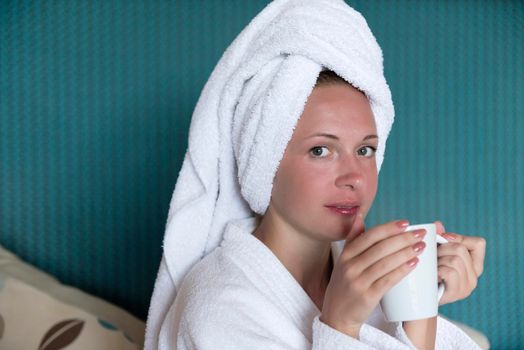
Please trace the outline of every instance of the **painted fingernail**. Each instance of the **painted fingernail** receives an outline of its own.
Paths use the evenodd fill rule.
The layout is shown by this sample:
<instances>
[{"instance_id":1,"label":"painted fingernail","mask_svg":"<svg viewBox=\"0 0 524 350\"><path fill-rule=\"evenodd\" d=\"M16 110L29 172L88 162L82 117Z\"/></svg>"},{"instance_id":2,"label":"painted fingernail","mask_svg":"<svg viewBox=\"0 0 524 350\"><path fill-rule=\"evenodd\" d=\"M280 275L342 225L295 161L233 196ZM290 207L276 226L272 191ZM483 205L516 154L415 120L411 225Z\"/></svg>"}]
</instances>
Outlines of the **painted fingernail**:
<instances>
[{"instance_id":1,"label":"painted fingernail","mask_svg":"<svg viewBox=\"0 0 524 350\"><path fill-rule=\"evenodd\" d=\"M419 242L415 244L414 243L413 248L414 252L420 252L425 248L426 244L423 242Z\"/></svg>"},{"instance_id":2,"label":"painted fingernail","mask_svg":"<svg viewBox=\"0 0 524 350\"><path fill-rule=\"evenodd\" d=\"M449 240L455 240L457 237L453 234L449 233L446 233L442 234L443 237Z\"/></svg>"},{"instance_id":3,"label":"painted fingernail","mask_svg":"<svg viewBox=\"0 0 524 350\"><path fill-rule=\"evenodd\" d=\"M407 220L399 220L401 221L397 221L397 226L400 228L405 228L409 226L409 221Z\"/></svg>"},{"instance_id":4,"label":"painted fingernail","mask_svg":"<svg viewBox=\"0 0 524 350\"><path fill-rule=\"evenodd\" d=\"M419 230L413 231L413 234L415 238L421 238L425 236L427 232L425 229L421 229Z\"/></svg>"},{"instance_id":5,"label":"painted fingernail","mask_svg":"<svg viewBox=\"0 0 524 350\"><path fill-rule=\"evenodd\" d=\"M414 267L418 262L420 260L416 257L412 259L410 259L406 264L410 267Z\"/></svg>"}]
</instances>

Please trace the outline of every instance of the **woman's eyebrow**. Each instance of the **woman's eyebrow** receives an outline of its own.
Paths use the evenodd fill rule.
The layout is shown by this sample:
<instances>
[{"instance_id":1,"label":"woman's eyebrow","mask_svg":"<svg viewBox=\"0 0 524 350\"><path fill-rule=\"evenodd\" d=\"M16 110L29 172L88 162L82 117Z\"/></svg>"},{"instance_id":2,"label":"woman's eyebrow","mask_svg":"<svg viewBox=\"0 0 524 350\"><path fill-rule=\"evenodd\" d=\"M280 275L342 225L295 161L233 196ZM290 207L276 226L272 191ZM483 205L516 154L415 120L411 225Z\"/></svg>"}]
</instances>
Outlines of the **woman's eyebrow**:
<instances>
[{"instance_id":1,"label":"woman's eyebrow","mask_svg":"<svg viewBox=\"0 0 524 350\"><path fill-rule=\"evenodd\" d=\"M366 141L370 139L378 139L378 136L376 135L371 134L373 135L369 135L365 137L364 137L363 141Z\"/></svg>"},{"instance_id":2,"label":"woman's eyebrow","mask_svg":"<svg viewBox=\"0 0 524 350\"><path fill-rule=\"evenodd\" d=\"M318 133L311 135L307 137L307 139L315 137L323 137L330 138L335 140L339 140L339 139L336 135L325 133Z\"/></svg>"},{"instance_id":3,"label":"woman's eyebrow","mask_svg":"<svg viewBox=\"0 0 524 350\"><path fill-rule=\"evenodd\" d=\"M319 137L323 137L330 138L335 140L339 140L339 137L335 135L327 133L318 133L311 135L306 138ZM378 139L378 136L374 134L372 134L365 136L362 141L366 141L372 139Z\"/></svg>"}]
</instances>

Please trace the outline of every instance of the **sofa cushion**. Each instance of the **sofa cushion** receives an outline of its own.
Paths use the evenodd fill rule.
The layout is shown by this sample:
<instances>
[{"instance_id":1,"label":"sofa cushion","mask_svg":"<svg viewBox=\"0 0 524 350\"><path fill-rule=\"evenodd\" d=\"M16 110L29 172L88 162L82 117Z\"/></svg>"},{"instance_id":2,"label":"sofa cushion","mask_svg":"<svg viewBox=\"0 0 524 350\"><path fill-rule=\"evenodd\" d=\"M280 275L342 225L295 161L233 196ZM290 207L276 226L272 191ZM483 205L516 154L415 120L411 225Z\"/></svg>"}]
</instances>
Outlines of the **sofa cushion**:
<instances>
[{"instance_id":1,"label":"sofa cushion","mask_svg":"<svg viewBox=\"0 0 524 350\"><path fill-rule=\"evenodd\" d=\"M61 284L57 279L22 261L13 254L0 246L0 348L13 349L62 349L68 345L68 349L142 349L145 324L143 322L121 308L75 288Z\"/></svg>"}]
</instances>

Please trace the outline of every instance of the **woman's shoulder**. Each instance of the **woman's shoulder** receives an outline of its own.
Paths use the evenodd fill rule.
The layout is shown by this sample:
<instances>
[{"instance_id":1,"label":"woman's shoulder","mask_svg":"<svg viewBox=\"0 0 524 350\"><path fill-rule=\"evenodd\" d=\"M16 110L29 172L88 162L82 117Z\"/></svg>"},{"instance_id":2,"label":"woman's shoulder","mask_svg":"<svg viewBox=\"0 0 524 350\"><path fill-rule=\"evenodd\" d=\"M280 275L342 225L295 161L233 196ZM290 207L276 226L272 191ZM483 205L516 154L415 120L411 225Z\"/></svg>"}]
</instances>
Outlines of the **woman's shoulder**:
<instances>
[{"instance_id":1,"label":"woman's shoulder","mask_svg":"<svg viewBox=\"0 0 524 350\"><path fill-rule=\"evenodd\" d=\"M192 267L184 278L179 293L185 291L202 291L224 287L224 286L229 284L228 280L235 280L240 268L236 265L226 251L220 247L217 248L200 260Z\"/></svg>"},{"instance_id":2,"label":"woman's shoulder","mask_svg":"<svg viewBox=\"0 0 524 350\"><path fill-rule=\"evenodd\" d=\"M276 318L283 319L282 303L279 299L289 297L289 292L283 292L284 287L274 279L274 275L286 274L278 269L285 269L276 262L277 258L268 252L267 248L249 233L252 231L238 224L228 226L221 244L192 267L182 282L175 301L175 313L186 329L196 326L201 328L207 325L216 329L217 322L223 326L228 325L234 328L256 327L256 329Z\"/></svg>"},{"instance_id":3,"label":"woman's shoulder","mask_svg":"<svg viewBox=\"0 0 524 350\"><path fill-rule=\"evenodd\" d=\"M193 267L184 278L176 298L184 299L186 307L202 307L204 304L208 310L211 305L218 305L221 303L234 303L239 301L243 295L248 295L256 299L258 293L258 289L256 285L252 283L245 268L238 263L230 250L219 246L197 263Z\"/></svg>"},{"instance_id":4,"label":"woman's shoulder","mask_svg":"<svg viewBox=\"0 0 524 350\"><path fill-rule=\"evenodd\" d=\"M240 327L250 327L246 322L253 319L248 315L259 314L263 312L273 314L274 307L257 285L252 282L245 272L220 246L195 265L185 277L175 301L175 309L179 320L184 324L183 329L189 329L196 327L203 329L211 328L215 330L220 329L227 326L233 329ZM221 327L216 326L221 323Z\"/></svg>"},{"instance_id":5,"label":"woman's shoulder","mask_svg":"<svg viewBox=\"0 0 524 350\"><path fill-rule=\"evenodd\" d=\"M221 244L195 264L190 270L184 278L179 293L188 292L194 297L205 298L210 294L215 297L218 295L234 292L238 293L240 292L253 293L258 287L251 282L250 271L254 267L251 266L253 255L257 255L254 245L256 245L255 240L245 229L238 225L246 220L230 223L225 231Z\"/></svg>"}]
</instances>

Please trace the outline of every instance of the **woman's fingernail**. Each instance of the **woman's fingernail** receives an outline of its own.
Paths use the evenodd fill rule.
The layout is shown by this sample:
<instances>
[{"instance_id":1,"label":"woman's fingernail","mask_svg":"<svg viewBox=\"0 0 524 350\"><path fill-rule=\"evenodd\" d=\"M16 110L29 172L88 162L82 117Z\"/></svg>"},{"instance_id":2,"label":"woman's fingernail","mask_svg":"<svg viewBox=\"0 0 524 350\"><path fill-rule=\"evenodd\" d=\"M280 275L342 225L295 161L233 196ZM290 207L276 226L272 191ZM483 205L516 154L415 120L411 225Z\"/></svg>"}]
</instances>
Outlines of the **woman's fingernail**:
<instances>
[{"instance_id":1,"label":"woman's fingernail","mask_svg":"<svg viewBox=\"0 0 524 350\"><path fill-rule=\"evenodd\" d=\"M413 231L413 234L415 238L420 238L425 236L427 232L425 229L418 229L420 230Z\"/></svg>"},{"instance_id":2,"label":"woman's fingernail","mask_svg":"<svg viewBox=\"0 0 524 350\"><path fill-rule=\"evenodd\" d=\"M420 252L425 248L426 244L423 242L419 242L413 245L413 247L414 252L420 253L418 252Z\"/></svg>"},{"instance_id":3,"label":"woman's fingernail","mask_svg":"<svg viewBox=\"0 0 524 350\"><path fill-rule=\"evenodd\" d=\"M455 240L457 237L453 234L449 233L445 233L441 235L445 236L443 237L449 240Z\"/></svg>"},{"instance_id":4,"label":"woman's fingernail","mask_svg":"<svg viewBox=\"0 0 524 350\"><path fill-rule=\"evenodd\" d=\"M412 259L407 262L407 264L409 267L413 267L418 263L419 259L416 257Z\"/></svg>"},{"instance_id":5,"label":"woman's fingernail","mask_svg":"<svg viewBox=\"0 0 524 350\"><path fill-rule=\"evenodd\" d=\"M401 221L397 221L397 226L400 228L405 228L409 226L409 221L407 220L399 220Z\"/></svg>"}]
</instances>

